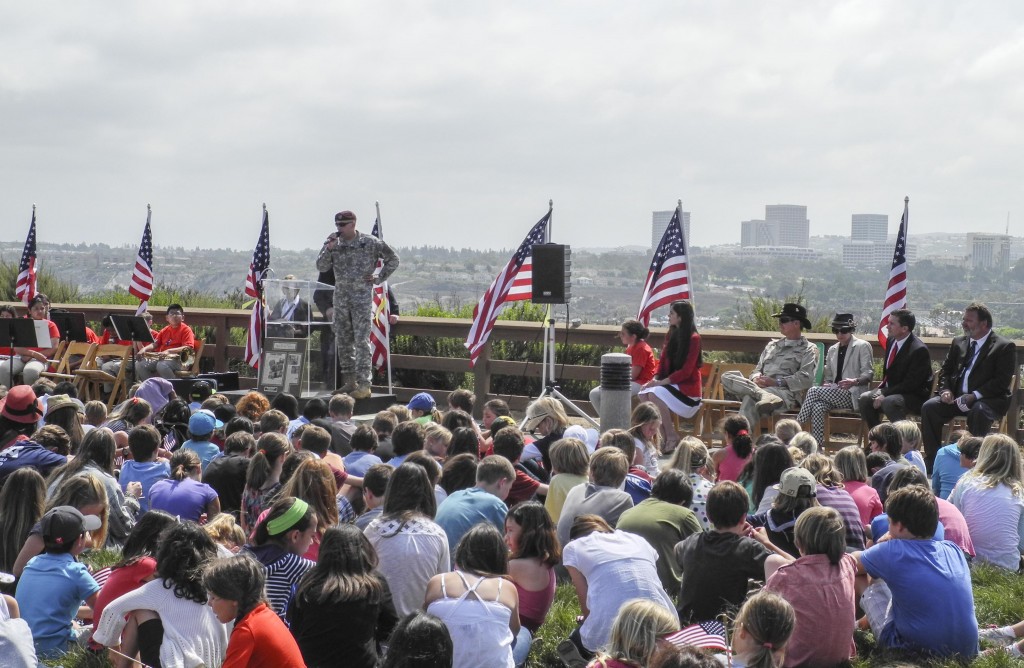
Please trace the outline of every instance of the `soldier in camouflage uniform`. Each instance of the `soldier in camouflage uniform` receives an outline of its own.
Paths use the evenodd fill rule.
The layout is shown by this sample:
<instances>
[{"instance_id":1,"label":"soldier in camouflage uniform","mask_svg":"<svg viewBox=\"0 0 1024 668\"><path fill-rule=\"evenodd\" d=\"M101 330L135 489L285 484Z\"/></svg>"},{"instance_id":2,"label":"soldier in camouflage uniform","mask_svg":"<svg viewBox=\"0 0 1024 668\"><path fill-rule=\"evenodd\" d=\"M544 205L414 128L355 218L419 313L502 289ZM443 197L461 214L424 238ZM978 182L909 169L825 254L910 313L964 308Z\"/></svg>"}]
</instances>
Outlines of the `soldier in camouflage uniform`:
<instances>
[{"instance_id":1,"label":"soldier in camouflage uniform","mask_svg":"<svg viewBox=\"0 0 1024 668\"><path fill-rule=\"evenodd\" d=\"M386 280L399 266L399 258L391 247L377 237L360 233L355 229L356 215L350 211L343 211L335 215L336 233L329 236L318 256L316 265L319 272L333 270L335 281L333 305L333 318L337 358L342 380L341 390L358 399L370 397L371 363L370 334L372 314L372 286ZM379 258L383 264L380 274L373 276Z\"/></svg>"},{"instance_id":2,"label":"soldier in camouflage uniform","mask_svg":"<svg viewBox=\"0 0 1024 668\"><path fill-rule=\"evenodd\" d=\"M781 312L771 316L779 319L780 331L785 337L770 342L762 353L754 370L748 380L735 370L723 374L721 381L724 390L741 399L740 413L748 420L753 434L759 433L760 417L782 409L796 410L800 405L806 390L814 384L817 365L817 347L801 335L802 328L811 329L811 324L806 315L806 308L798 304L786 303Z\"/></svg>"}]
</instances>

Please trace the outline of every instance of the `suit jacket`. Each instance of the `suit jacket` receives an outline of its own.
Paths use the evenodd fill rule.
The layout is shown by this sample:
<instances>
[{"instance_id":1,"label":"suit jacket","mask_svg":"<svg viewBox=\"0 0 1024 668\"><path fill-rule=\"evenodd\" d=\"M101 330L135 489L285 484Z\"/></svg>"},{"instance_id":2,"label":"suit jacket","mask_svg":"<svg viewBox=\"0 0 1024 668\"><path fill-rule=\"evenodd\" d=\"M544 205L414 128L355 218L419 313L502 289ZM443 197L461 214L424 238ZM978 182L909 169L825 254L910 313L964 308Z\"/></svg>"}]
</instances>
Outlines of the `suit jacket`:
<instances>
[{"instance_id":1,"label":"suit jacket","mask_svg":"<svg viewBox=\"0 0 1024 668\"><path fill-rule=\"evenodd\" d=\"M922 402L928 399L931 394L933 379L930 356L926 345L911 333L897 354L891 368L888 365L888 359L895 341L889 341L883 362L883 377L886 381L886 387L879 389L883 396L898 394L918 397Z\"/></svg>"},{"instance_id":2,"label":"suit jacket","mask_svg":"<svg viewBox=\"0 0 1024 668\"><path fill-rule=\"evenodd\" d=\"M985 343L977 353L977 358L967 380L968 392L979 392L982 399L996 412L1004 415L1009 406L1010 387L1016 368L1015 343L991 331ZM970 337L966 335L954 338L942 367L938 391L949 390L957 397L962 393L957 384L961 369L969 349Z\"/></svg>"},{"instance_id":3,"label":"suit jacket","mask_svg":"<svg viewBox=\"0 0 1024 668\"><path fill-rule=\"evenodd\" d=\"M873 377L872 354L872 348L868 342L852 336L844 359L843 374L844 378L854 378L861 382L849 389L854 406L856 406L860 395L868 390ZM838 359L839 344L837 343L830 347L826 353L825 370L822 383L835 383L836 370Z\"/></svg>"}]
</instances>

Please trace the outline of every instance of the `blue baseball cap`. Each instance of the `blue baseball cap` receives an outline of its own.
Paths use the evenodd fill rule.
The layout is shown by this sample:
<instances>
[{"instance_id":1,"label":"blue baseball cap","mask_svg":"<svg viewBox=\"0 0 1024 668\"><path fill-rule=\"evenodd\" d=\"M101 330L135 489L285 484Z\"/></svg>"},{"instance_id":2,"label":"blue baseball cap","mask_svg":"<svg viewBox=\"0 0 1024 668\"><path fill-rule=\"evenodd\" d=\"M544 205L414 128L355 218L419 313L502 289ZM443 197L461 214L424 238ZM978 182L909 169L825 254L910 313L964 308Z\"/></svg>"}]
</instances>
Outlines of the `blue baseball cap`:
<instances>
[{"instance_id":1,"label":"blue baseball cap","mask_svg":"<svg viewBox=\"0 0 1024 668\"><path fill-rule=\"evenodd\" d=\"M435 399L428 393L422 392L413 396L409 403L407 404L407 408L411 410L419 410L424 412L428 412L433 410L435 406Z\"/></svg>"},{"instance_id":2,"label":"blue baseball cap","mask_svg":"<svg viewBox=\"0 0 1024 668\"><path fill-rule=\"evenodd\" d=\"M220 429L224 426L223 422L217 419L211 411L201 409L197 411L190 417L188 427L191 433L198 436L210 434L216 429Z\"/></svg>"}]
</instances>

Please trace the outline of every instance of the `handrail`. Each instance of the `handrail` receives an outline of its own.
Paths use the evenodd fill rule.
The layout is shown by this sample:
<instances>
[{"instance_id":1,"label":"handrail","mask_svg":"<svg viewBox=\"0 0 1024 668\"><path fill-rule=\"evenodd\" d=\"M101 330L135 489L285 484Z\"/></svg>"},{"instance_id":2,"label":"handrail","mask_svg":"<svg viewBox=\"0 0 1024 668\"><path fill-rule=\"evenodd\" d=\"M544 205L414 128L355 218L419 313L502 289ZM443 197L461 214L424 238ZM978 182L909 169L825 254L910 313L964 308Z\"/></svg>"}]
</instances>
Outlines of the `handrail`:
<instances>
[{"instance_id":1,"label":"handrail","mask_svg":"<svg viewBox=\"0 0 1024 668\"><path fill-rule=\"evenodd\" d=\"M393 368L450 372L472 373L479 407L491 394L491 378L496 375L513 375L539 379L542 374L540 361L503 360L491 359L489 342L483 349L474 368L470 367L468 357L436 357L396 354L392 357ZM205 337L204 370L221 371L248 369L243 362L244 346L230 343L230 329L238 329L244 332L249 323L249 310L194 308L186 306L186 322L191 325L210 328ZM392 329L392 335L466 340L472 321L464 318L435 318L403 315ZM779 337L778 332L712 329L701 331L703 350L708 351L759 354L769 341ZM585 325L556 329L556 342L612 348L619 346L619 325ZM542 323L497 320L489 340L541 341ZM91 304L53 304L70 311L85 313L87 322L99 323L106 314L135 315L135 306ZM568 380L599 381L599 366L557 365L558 377ZM923 337L933 361L940 362L946 357L951 341L947 338ZM821 342L827 347L836 341L832 334L807 333L806 337L813 343ZM649 341L659 348L667 328L652 328ZM419 390L449 390L453 388L403 388L395 392L404 400ZM1016 415L1022 404L1023 388L1011 398L1010 415ZM872 345L874 357L881 358L882 352L875 335L858 335ZM1017 368L1024 364L1024 341L1017 341ZM512 408L524 406L528 397L511 397ZM239 380L244 387L254 387L254 378L243 378ZM157 324L162 320L161 306L152 310ZM23 312L23 304L7 302Z\"/></svg>"}]
</instances>

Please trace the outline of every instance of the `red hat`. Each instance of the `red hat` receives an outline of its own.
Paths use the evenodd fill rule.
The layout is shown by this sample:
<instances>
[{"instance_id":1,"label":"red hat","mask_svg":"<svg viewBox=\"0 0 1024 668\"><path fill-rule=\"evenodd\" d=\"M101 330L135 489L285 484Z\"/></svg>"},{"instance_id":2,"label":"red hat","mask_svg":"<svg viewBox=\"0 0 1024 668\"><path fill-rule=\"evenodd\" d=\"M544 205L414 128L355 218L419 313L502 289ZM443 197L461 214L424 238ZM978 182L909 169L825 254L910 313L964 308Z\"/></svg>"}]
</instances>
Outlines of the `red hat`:
<instances>
[{"instance_id":1,"label":"red hat","mask_svg":"<svg viewBox=\"0 0 1024 668\"><path fill-rule=\"evenodd\" d=\"M12 388L4 398L0 400L0 416L17 423L30 424L36 423L43 415L42 406L31 387L27 385L19 385Z\"/></svg>"},{"instance_id":2,"label":"red hat","mask_svg":"<svg viewBox=\"0 0 1024 668\"><path fill-rule=\"evenodd\" d=\"M355 214L351 211L345 210L347 211L342 211L336 214L335 219L336 222L347 221L356 221L357 219Z\"/></svg>"}]
</instances>

